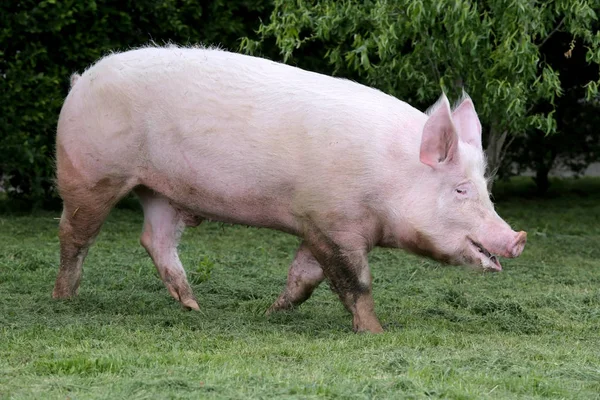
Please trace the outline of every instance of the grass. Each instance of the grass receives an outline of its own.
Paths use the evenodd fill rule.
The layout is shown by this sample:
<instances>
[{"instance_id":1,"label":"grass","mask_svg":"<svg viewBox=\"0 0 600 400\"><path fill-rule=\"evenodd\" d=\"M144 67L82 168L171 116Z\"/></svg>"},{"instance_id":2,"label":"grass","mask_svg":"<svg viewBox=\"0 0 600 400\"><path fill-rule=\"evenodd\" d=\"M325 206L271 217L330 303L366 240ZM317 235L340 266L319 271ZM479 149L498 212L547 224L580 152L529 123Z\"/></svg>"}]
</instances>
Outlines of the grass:
<instances>
[{"instance_id":1,"label":"grass","mask_svg":"<svg viewBox=\"0 0 600 400\"><path fill-rule=\"evenodd\" d=\"M38 212L31 214L0 214L0 398L86 399L247 398L353 398L447 398L451 399L520 398L600 398L600 180L557 182L548 199L535 198L526 180L498 187L497 209L515 228L529 231L529 242L523 255L517 260L505 260L503 273L487 274L459 267L448 267L396 250L375 250L370 256L378 315L387 331L380 335L358 335L351 333L351 318L325 284L298 310L268 317L262 314L284 286L287 268L299 240L273 231L209 223L185 232L180 249L181 258L191 278L202 312L187 312L171 299L138 241L142 222L141 211L123 208L114 210L87 258L79 297L68 301L53 301L50 296L58 266L57 212Z\"/></svg>"}]
</instances>

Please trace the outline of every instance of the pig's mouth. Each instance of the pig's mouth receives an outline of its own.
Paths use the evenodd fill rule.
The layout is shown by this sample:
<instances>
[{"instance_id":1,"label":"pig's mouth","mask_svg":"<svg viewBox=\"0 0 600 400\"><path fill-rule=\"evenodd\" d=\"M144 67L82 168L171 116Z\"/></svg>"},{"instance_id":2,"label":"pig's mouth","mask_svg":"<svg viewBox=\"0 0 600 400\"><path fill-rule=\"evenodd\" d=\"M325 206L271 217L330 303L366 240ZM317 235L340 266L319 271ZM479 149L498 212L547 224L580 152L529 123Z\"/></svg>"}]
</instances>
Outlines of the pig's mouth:
<instances>
[{"instance_id":1,"label":"pig's mouth","mask_svg":"<svg viewBox=\"0 0 600 400\"><path fill-rule=\"evenodd\" d=\"M497 256L492 254L481 244L469 238L469 241L481 263L481 266L486 270L497 271L501 271L502 267L499 261Z\"/></svg>"}]
</instances>

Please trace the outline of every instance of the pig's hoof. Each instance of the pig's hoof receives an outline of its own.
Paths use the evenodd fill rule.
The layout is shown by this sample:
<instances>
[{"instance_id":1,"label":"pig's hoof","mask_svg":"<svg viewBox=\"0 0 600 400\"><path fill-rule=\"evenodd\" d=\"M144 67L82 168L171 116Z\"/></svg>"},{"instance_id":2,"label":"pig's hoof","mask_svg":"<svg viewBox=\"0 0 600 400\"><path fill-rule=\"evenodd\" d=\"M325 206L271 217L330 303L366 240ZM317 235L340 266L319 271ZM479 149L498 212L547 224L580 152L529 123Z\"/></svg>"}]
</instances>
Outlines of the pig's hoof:
<instances>
[{"instance_id":1,"label":"pig's hoof","mask_svg":"<svg viewBox=\"0 0 600 400\"><path fill-rule=\"evenodd\" d=\"M265 315L271 315L271 314L287 310L293 308L293 304L284 302L278 300L274 303L266 310Z\"/></svg>"},{"instance_id":2,"label":"pig's hoof","mask_svg":"<svg viewBox=\"0 0 600 400\"><path fill-rule=\"evenodd\" d=\"M354 329L354 333L359 334L377 334L382 333L385 331L381 328L377 328L379 329Z\"/></svg>"},{"instance_id":3,"label":"pig's hoof","mask_svg":"<svg viewBox=\"0 0 600 400\"><path fill-rule=\"evenodd\" d=\"M371 324L359 325L355 325L353 328L354 332L358 334L361 334L365 333L370 334L383 333L384 331L380 324L378 323L373 323Z\"/></svg>"},{"instance_id":4,"label":"pig's hoof","mask_svg":"<svg viewBox=\"0 0 600 400\"><path fill-rule=\"evenodd\" d=\"M270 307L265 311L265 315L268 316L269 316L275 313L282 311L282 309L280 308L276 308Z\"/></svg>"},{"instance_id":5,"label":"pig's hoof","mask_svg":"<svg viewBox=\"0 0 600 400\"><path fill-rule=\"evenodd\" d=\"M186 299L180 302L182 303L182 304L186 309L191 310L199 311L200 309L197 302L193 299Z\"/></svg>"},{"instance_id":6,"label":"pig's hoof","mask_svg":"<svg viewBox=\"0 0 600 400\"><path fill-rule=\"evenodd\" d=\"M52 294L52 298L57 299L69 299L77 295L77 292L71 292L59 290L54 290Z\"/></svg>"},{"instance_id":7,"label":"pig's hoof","mask_svg":"<svg viewBox=\"0 0 600 400\"><path fill-rule=\"evenodd\" d=\"M265 315L268 316L281 310L281 309L277 307L271 306L265 311Z\"/></svg>"}]
</instances>

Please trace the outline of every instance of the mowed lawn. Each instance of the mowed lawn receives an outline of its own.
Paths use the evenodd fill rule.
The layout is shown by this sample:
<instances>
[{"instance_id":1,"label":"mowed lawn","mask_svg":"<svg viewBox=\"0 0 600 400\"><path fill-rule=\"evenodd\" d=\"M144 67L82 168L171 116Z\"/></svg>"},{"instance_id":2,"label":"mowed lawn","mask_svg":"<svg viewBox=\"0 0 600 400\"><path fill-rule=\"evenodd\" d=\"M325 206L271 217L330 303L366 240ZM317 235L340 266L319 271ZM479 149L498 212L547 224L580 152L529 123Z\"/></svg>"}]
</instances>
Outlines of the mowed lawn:
<instances>
[{"instance_id":1,"label":"mowed lawn","mask_svg":"<svg viewBox=\"0 0 600 400\"><path fill-rule=\"evenodd\" d=\"M200 304L201 312L184 311L169 295L139 241L143 217L139 209L114 209L86 260L79 296L66 302L50 299L59 260L57 227L59 212L38 212L26 215L0 214L0 398L80 399L211 398L233 399L266 398L347 398L351 399L418 398L480 399L485 398L600 398L600 180L557 183L553 195L543 199L515 192L526 192L527 183L499 189L497 199L498 212L516 229L528 230L529 242L521 258L503 261L504 273L484 273L461 267L448 267L396 250L377 249L370 255L377 312L387 332L380 335L357 335L351 332L351 318L325 283L300 309L268 317L263 313L283 287L298 239L275 231L209 223L185 231L179 251Z\"/></svg>"}]
</instances>

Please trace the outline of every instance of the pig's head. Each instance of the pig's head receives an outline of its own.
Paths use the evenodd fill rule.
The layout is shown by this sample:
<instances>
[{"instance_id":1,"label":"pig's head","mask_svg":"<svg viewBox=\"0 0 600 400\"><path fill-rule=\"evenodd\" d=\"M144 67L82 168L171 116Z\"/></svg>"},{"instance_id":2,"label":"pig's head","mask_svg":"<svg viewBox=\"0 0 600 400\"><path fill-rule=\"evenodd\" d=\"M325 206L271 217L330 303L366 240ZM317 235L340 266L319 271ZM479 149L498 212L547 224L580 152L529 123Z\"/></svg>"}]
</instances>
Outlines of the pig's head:
<instances>
[{"instance_id":1,"label":"pig's head","mask_svg":"<svg viewBox=\"0 0 600 400\"><path fill-rule=\"evenodd\" d=\"M495 211L488 192L485 176L486 167L481 138L481 125L471 99L466 97L452 112L445 94L432 108L423 129L419 157L422 171L415 186L419 201L412 201L410 223L415 239L416 250L444 262L478 266L487 270L498 271L502 269L498 257L516 257L520 255L526 242L526 232L514 232L510 227Z\"/></svg>"}]
</instances>

